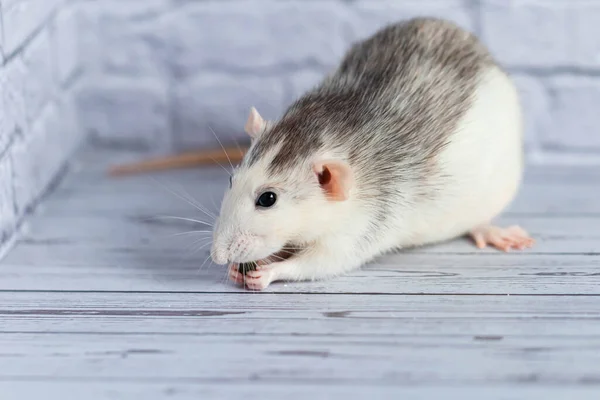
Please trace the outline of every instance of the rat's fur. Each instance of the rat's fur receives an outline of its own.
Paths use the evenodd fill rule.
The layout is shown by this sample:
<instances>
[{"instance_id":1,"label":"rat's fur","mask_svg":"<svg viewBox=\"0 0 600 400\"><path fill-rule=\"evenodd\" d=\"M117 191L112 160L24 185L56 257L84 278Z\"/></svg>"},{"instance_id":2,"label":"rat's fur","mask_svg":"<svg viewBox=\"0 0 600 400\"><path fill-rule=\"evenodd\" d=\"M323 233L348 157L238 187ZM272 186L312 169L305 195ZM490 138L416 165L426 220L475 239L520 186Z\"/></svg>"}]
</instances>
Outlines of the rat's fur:
<instances>
[{"instance_id":1,"label":"rat's fur","mask_svg":"<svg viewBox=\"0 0 600 400\"><path fill-rule=\"evenodd\" d=\"M337 70L292 105L278 122L260 125L255 114L253 143L236 173L232 189L226 194L214 237L213 258L216 262L242 262L262 259L278 251L286 244L292 243L304 249L285 261L260 268L249 277L250 287L262 289L275 279L313 279L340 274L358 267L377 256L393 249L437 242L465 234L488 223L508 205L516 193L522 174L522 131L519 101L513 84L475 37L450 22L429 18L418 18L390 26L352 47ZM345 201L331 201L324 193L314 169L316 164L328 162L346 165L352 179L341 183L349 193ZM265 188L272 188L280 197L274 209L258 210L254 207L255 197Z\"/></svg>"}]
</instances>

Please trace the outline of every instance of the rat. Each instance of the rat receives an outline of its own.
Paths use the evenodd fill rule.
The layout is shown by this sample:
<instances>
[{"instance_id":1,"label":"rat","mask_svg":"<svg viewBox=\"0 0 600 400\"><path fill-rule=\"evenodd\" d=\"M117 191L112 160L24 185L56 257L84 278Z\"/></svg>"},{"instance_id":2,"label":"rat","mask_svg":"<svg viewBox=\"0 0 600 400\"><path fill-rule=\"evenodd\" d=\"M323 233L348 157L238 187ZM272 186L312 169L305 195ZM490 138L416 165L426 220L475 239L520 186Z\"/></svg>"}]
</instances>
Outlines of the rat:
<instances>
[{"instance_id":1,"label":"rat","mask_svg":"<svg viewBox=\"0 0 600 400\"><path fill-rule=\"evenodd\" d=\"M255 108L251 108L245 127L250 139L250 146L232 175L214 228L211 255L216 264L229 265L229 279L252 290L263 290L276 281L320 280L345 274L388 252L445 241L468 235L480 249L489 245L504 251L529 248L535 241L520 226L500 227L491 222L513 201L522 180L524 160L522 111L516 87L509 76L475 35L447 20L422 17L387 25L369 37L352 45L337 68L293 103L277 121L265 121ZM254 265L246 271L241 265Z\"/></svg>"}]
</instances>

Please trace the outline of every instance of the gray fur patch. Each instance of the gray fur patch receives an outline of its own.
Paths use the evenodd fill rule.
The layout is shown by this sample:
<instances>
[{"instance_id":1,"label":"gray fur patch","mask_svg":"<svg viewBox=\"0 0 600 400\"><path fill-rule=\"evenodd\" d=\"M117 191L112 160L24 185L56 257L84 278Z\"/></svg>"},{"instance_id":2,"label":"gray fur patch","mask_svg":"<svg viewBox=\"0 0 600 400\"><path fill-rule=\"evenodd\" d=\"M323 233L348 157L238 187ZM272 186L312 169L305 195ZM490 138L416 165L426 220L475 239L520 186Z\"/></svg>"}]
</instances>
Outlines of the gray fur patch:
<instances>
[{"instance_id":1,"label":"gray fur patch","mask_svg":"<svg viewBox=\"0 0 600 400\"><path fill-rule=\"evenodd\" d=\"M282 145L270 164L270 173L281 174L320 152L332 151L344 155L354 171L358 198L377 206L377 218L383 221L388 212L385 202L396 203L403 200L404 193L399 192L399 182L419 182L423 196L434 196L439 189L426 183L439 181L431 178L439 173L435 161L436 157L446 144L461 118L469 108L481 73L487 68L495 64L487 50L476 37L450 22L432 18L417 18L385 27L371 37L352 46L336 71L315 88L297 100L274 126L254 143L245 162L251 165L275 146Z\"/></svg>"}]
</instances>

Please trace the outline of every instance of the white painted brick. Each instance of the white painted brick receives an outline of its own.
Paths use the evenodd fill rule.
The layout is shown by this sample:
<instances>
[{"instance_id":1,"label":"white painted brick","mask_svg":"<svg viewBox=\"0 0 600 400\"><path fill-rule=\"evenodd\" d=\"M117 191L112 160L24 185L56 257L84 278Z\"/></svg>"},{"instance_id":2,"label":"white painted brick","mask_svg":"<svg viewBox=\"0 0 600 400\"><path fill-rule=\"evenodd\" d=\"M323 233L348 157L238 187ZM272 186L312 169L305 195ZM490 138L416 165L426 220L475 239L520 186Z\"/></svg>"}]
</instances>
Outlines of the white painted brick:
<instances>
[{"instance_id":1,"label":"white painted brick","mask_svg":"<svg viewBox=\"0 0 600 400\"><path fill-rule=\"evenodd\" d=\"M14 134L7 130L2 129L5 122L4 119L3 111L4 110L0 109L0 157L6 150L7 149Z\"/></svg>"},{"instance_id":2,"label":"white painted brick","mask_svg":"<svg viewBox=\"0 0 600 400\"><path fill-rule=\"evenodd\" d=\"M131 26L113 21L102 21L100 31L103 54L100 67L106 73L133 76L141 75L159 77L165 74L165 70L168 63L164 63L170 56L164 54L166 32L150 23L142 23Z\"/></svg>"},{"instance_id":3,"label":"white painted brick","mask_svg":"<svg viewBox=\"0 0 600 400\"><path fill-rule=\"evenodd\" d=\"M256 77L236 77L226 74L201 74L191 81L185 81L178 85L176 89L173 109L178 138L177 146L183 148L205 146L219 146L210 129L212 128L222 141L229 141L237 139L247 139L243 129L251 106L255 106L263 117L271 119L279 117L286 105L282 78L272 77L268 78Z\"/></svg>"},{"instance_id":4,"label":"white painted brick","mask_svg":"<svg viewBox=\"0 0 600 400\"><path fill-rule=\"evenodd\" d=\"M48 146L46 138L45 124L48 112L52 112L51 108L47 107L44 112L36 122L32 125L31 130L26 137L20 137L14 142L9 151L14 167L14 181L15 199L18 215L21 216L25 213L29 205L36 199L38 191L41 191L45 180L50 179L55 172L55 168L56 157L60 154L55 154L55 146Z\"/></svg>"},{"instance_id":5,"label":"white painted brick","mask_svg":"<svg viewBox=\"0 0 600 400\"><path fill-rule=\"evenodd\" d=\"M100 32L98 17L98 13L95 8L96 3L83 2L78 4L78 47L77 51L79 55L81 66L87 75L92 74L101 69L102 61L104 57L104 52L102 42L100 38Z\"/></svg>"},{"instance_id":6,"label":"white painted brick","mask_svg":"<svg viewBox=\"0 0 600 400\"><path fill-rule=\"evenodd\" d=\"M15 124L9 110L5 106L6 99L5 101L7 86L9 83L5 75L6 71L0 68L0 157L5 151L15 133Z\"/></svg>"},{"instance_id":7,"label":"white painted brick","mask_svg":"<svg viewBox=\"0 0 600 400\"><path fill-rule=\"evenodd\" d=\"M550 116L549 109L548 93L543 83L540 79L531 76L521 75L517 75L512 77L518 89L523 111L524 125L525 145L527 150L531 150L537 145L539 134L545 131L548 125Z\"/></svg>"},{"instance_id":8,"label":"white painted brick","mask_svg":"<svg viewBox=\"0 0 600 400\"><path fill-rule=\"evenodd\" d=\"M74 99L71 93L60 93L56 83L67 76L75 57L69 50L73 38L77 39L77 29L73 29L67 14L59 14L51 31L50 17L58 4L67 4L66 0L1 0L4 38L4 52L10 56L0 70L0 242L4 242L13 231L16 223L55 177L60 167L82 137L78 124ZM52 49L57 49L57 58L53 57ZM51 37L50 32L56 33L55 37ZM57 61L56 67L52 61Z\"/></svg>"},{"instance_id":9,"label":"white painted brick","mask_svg":"<svg viewBox=\"0 0 600 400\"><path fill-rule=\"evenodd\" d=\"M37 30L39 30L60 2L60 0L12 0L7 2L3 3L4 41L4 50L6 55L11 54L24 44Z\"/></svg>"},{"instance_id":10,"label":"white painted brick","mask_svg":"<svg viewBox=\"0 0 600 400\"><path fill-rule=\"evenodd\" d=\"M574 48L575 61L576 65L587 67L600 67L600 2L589 0L579 6L572 4L573 8L569 14L570 21L571 39L570 46Z\"/></svg>"},{"instance_id":11,"label":"white painted brick","mask_svg":"<svg viewBox=\"0 0 600 400\"><path fill-rule=\"evenodd\" d=\"M279 1L267 0L259 2L239 1L211 2L190 2L168 15L168 26L169 40L174 49L172 59L167 62L173 62L177 72L186 75L192 74L202 67L211 66L232 66L245 69L314 62L325 65L334 65L346 50L348 43L344 36L350 16L348 8L344 2L336 1Z\"/></svg>"},{"instance_id":12,"label":"white painted brick","mask_svg":"<svg viewBox=\"0 0 600 400\"><path fill-rule=\"evenodd\" d=\"M40 116L32 126L30 134L17 140L10 149L14 172L14 187L17 210L18 215L23 215L27 210L45 190L60 169L79 141L79 131L76 121L75 108L69 100L64 102L52 102L47 105Z\"/></svg>"},{"instance_id":13,"label":"white painted brick","mask_svg":"<svg viewBox=\"0 0 600 400\"><path fill-rule=\"evenodd\" d=\"M0 246L7 241L9 237L14 231L16 218L14 205L12 161L10 157L4 157L0 158Z\"/></svg>"},{"instance_id":14,"label":"white painted brick","mask_svg":"<svg viewBox=\"0 0 600 400\"><path fill-rule=\"evenodd\" d=\"M82 88L77 95L82 129L95 138L107 143L119 141L131 146L137 146L149 149L156 148L165 148L170 141L168 94L166 83L154 80L137 80L112 78L93 83Z\"/></svg>"},{"instance_id":15,"label":"white painted brick","mask_svg":"<svg viewBox=\"0 0 600 400\"><path fill-rule=\"evenodd\" d=\"M352 3L352 7L355 9L358 16L353 26L354 40L358 40L366 37L374 33L385 25L407 19L423 16L436 17L451 20L464 28L472 31L474 28L471 6L471 2L463 0L418 0L384 1L361 0Z\"/></svg>"},{"instance_id":16,"label":"white painted brick","mask_svg":"<svg viewBox=\"0 0 600 400\"><path fill-rule=\"evenodd\" d=\"M167 50L165 41L168 36L167 27L160 17L167 9L168 1L162 0L150 0L141 2L105 1L86 8L83 17L87 26L83 29L83 40L88 43L82 50L85 59L94 61L88 64L93 70L99 70L112 75L139 76L161 76L166 65L165 60L170 60L170 55L162 54Z\"/></svg>"},{"instance_id":17,"label":"white painted brick","mask_svg":"<svg viewBox=\"0 0 600 400\"><path fill-rule=\"evenodd\" d=\"M17 4L29 0L2 0L2 6L4 9L8 9L11 8Z\"/></svg>"},{"instance_id":18,"label":"white painted brick","mask_svg":"<svg viewBox=\"0 0 600 400\"><path fill-rule=\"evenodd\" d=\"M49 32L46 28L38 34L21 53L21 55L27 74L25 78L24 89L26 109L26 116L29 122L33 121L39 114L46 103L51 99L56 87L53 77L51 44Z\"/></svg>"},{"instance_id":19,"label":"white painted brick","mask_svg":"<svg viewBox=\"0 0 600 400\"><path fill-rule=\"evenodd\" d=\"M53 43L52 54L54 66L54 73L56 81L60 84L65 84L73 76L80 66L78 34L79 34L79 23L80 23L78 11L74 5L71 5L66 8L60 10L57 14L53 23L52 30L52 35Z\"/></svg>"},{"instance_id":20,"label":"white painted brick","mask_svg":"<svg viewBox=\"0 0 600 400\"><path fill-rule=\"evenodd\" d=\"M505 0L482 0L482 37L502 63L513 66L551 67L556 66L600 66L600 42L597 38L600 34L600 2L585 0L551 0L541 1L525 0L509 2Z\"/></svg>"},{"instance_id":21,"label":"white painted brick","mask_svg":"<svg viewBox=\"0 0 600 400\"><path fill-rule=\"evenodd\" d=\"M542 144L549 147L562 150L577 149L591 151L600 151L599 107L600 101L600 80L592 78L580 77L560 77L549 80L549 88L552 94L550 111L552 120L548 130L541 135Z\"/></svg>"},{"instance_id":22,"label":"white painted brick","mask_svg":"<svg viewBox=\"0 0 600 400\"><path fill-rule=\"evenodd\" d=\"M25 94L25 84L27 77L27 71L25 66L21 59L17 58L3 68L0 74L0 131L4 134L5 142L9 140L10 137L18 132L24 133L27 129Z\"/></svg>"},{"instance_id":23,"label":"white painted brick","mask_svg":"<svg viewBox=\"0 0 600 400\"><path fill-rule=\"evenodd\" d=\"M2 6L0 3L0 65L3 65L5 57L4 56L5 53L4 48L4 29L3 22L1 14L2 10Z\"/></svg>"},{"instance_id":24,"label":"white painted brick","mask_svg":"<svg viewBox=\"0 0 600 400\"><path fill-rule=\"evenodd\" d=\"M167 11L172 10L177 7L176 3L180 0L104 0L89 2L86 6L90 13L100 18L107 16L123 18L123 20L132 22L152 19L158 15L162 14Z\"/></svg>"},{"instance_id":25,"label":"white painted brick","mask_svg":"<svg viewBox=\"0 0 600 400\"><path fill-rule=\"evenodd\" d=\"M543 4L520 4L513 2L490 0L482 0L482 39L502 64L514 66L543 66L564 64L568 59L572 58L569 47L569 38L566 34L567 28L567 18L565 14L555 12L553 8Z\"/></svg>"}]
</instances>

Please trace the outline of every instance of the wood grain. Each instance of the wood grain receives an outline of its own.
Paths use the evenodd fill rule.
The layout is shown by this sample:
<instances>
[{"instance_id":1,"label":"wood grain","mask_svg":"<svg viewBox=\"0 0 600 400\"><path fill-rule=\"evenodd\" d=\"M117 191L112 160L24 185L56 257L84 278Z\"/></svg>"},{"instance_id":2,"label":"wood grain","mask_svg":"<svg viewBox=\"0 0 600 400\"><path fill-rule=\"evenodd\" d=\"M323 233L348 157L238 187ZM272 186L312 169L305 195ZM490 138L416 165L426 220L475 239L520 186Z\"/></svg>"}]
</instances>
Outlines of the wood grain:
<instances>
[{"instance_id":1,"label":"wood grain","mask_svg":"<svg viewBox=\"0 0 600 400\"><path fill-rule=\"evenodd\" d=\"M506 337L502 340L482 340L469 336L433 336L355 337L351 338L286 336L237 336L219 335L166 337L154 335L53 335L20 333L0 335L0 347L7 349L1 359L10 361L10 367L0 371L3 380L33 377L49 379L58 374L72 379L136 380L200 380L209 382L262 380L269 382L348 383L410 385L469 385L490 382L497 384L520 384L525 383L582 385L600 379L600 337Z\"/></svg>"},{"instance_id":2,"label":"wood grain","mask_svg":"<svg viewBox=\"0 0 600 400\"><path fill-rule=\"evenodd\" d=\"M239 337L243 341L243 336L284 336L339 337L341 341L346 337L387 338L410 336L462 336L484 340L501 340L506 336L535 338L548 337L568 337L574 339L600 335L600 309L598 296L535 296L404 295L318 294L291 294L225 293L217 295L209 293L116 293L44 292L30 293L0 292L0 317L5 323L0 329L0 334L9 333L148 335L177 336L181 335L210 336L223 335Z\"/></svg>"},{"instance_id":3,"label":"wood grain","mask_svg":"<svg viewBox=\"0 0 600 400\"><path fill-rule=\"evenodd\" d=\"M35 381L21 381L0 382L0 391L3 395L3 400L16 400L44 398L59 399L89 399L100 400L133 399L139 400L154 399L158 400L239 399L252 400L275 399L301 400L312 399L316 400L345 399L381 399L396 398L409 400L452 399L518 400L548 398L548 389L542 386L534 386L526 383L518 385L476 385L464 386L448 385L431 387L425 386L396 386L376 384L372 385L346 383L342 385L300 384L292 382L265 382L257 381L232 384L228 381L213 383L199 380L163 381L156 380L131 382L111 381L90 381L82 380L78 382L58 380ZM553 386L552 391L552 398L559 399L597 400L598 389L592 385L585 386Z\"/></svg>"},{"instance_id":4,"label":"wood grain","mask_svg":"<svg viewBox=\"0 0 600 400\"><path fill-rule=\"evenodd\" d=\"M292 293L359 293L434 294L438 293L457 294L600 294L600 267L597 256L565 255L534 255L530 256L495 254L486 255L452 254L402 254L387 257L379 263L368 266L363 269L335 279L311 283L303 282L279 282L268 288L267 292ZM36 250L22 253L24 259L19 263L4 265L0 270L0 290L72 290L190 292L236 292L242 290L225 281L225 268L220 266L199 267L200 261L183 259L180 252L148 251L144 254L127 252L108 255L88 247L84 253L79 249L65 247L61 252Z\"/></svg>"}]
</instances>

